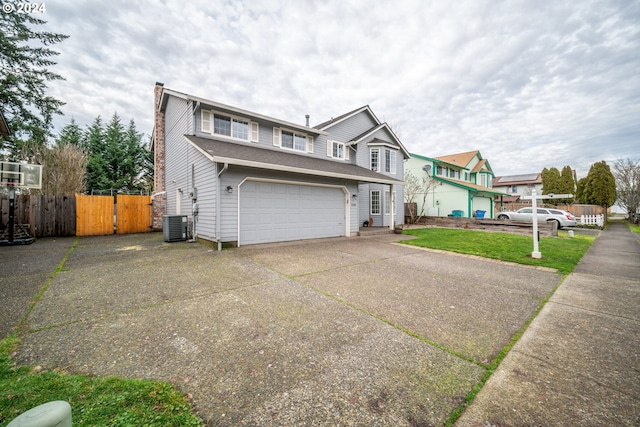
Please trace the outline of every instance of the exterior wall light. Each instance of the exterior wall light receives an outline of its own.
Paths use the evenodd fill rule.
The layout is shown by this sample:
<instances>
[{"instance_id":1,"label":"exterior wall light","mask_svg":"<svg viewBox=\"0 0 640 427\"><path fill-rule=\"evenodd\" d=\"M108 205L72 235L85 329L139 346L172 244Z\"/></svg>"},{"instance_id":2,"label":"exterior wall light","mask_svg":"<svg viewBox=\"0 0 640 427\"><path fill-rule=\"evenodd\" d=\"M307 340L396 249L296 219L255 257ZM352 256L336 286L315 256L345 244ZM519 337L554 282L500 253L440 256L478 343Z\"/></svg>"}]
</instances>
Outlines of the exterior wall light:
<instances>
[{"instance_id":1,"label":"exterior wall light","mask_svg":"<svg viewBox=\"0 0 640 427\"><path fill-rule=\"evenodd\" d=\"M229 185L228 187L227 185L227 189L226 187L228 193L230 194L233 193L233 188Z\"/></svg>"}]
</instances>

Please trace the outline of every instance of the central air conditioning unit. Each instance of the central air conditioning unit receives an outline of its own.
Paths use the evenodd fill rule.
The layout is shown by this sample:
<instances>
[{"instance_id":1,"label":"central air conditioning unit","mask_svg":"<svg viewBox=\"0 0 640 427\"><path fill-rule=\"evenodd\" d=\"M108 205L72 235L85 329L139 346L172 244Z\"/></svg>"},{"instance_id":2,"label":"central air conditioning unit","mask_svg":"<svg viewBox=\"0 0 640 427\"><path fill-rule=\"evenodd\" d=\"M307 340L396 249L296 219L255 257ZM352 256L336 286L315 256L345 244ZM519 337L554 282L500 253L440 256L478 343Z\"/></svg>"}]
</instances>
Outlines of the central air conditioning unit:
<instances>
[{"instance_id":1,"label":"central air conditioning unit","mask_svg":"<svg viewBox=\"0 0 640 427\"><path fill-rule=\"evenodd\" d=\"M163 215L163 231L164 241L166 242L187 241L187 224L188 224L186 215Z\"/></svg>"}]
</instances>

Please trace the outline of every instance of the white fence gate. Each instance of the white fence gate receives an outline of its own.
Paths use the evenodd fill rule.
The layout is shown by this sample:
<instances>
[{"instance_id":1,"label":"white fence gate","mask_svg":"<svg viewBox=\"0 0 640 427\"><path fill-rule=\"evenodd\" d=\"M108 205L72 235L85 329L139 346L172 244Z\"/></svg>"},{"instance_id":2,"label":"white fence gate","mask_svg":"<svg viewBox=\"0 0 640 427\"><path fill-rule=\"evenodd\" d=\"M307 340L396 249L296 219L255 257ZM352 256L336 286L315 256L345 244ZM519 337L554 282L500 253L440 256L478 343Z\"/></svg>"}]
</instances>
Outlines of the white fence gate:
<instances>
[{"instance_id":1,"label":"white fence gate","mask_svg":"<svg viewBox=\"0 0 640 427\"><path fill-rule=\"evenodd\" d=\"M596 225L600 227L604 226L603 225L604 217L603 215L581 215L579 218L579 224L582 225Z\"/></svg>"}]
</instances>

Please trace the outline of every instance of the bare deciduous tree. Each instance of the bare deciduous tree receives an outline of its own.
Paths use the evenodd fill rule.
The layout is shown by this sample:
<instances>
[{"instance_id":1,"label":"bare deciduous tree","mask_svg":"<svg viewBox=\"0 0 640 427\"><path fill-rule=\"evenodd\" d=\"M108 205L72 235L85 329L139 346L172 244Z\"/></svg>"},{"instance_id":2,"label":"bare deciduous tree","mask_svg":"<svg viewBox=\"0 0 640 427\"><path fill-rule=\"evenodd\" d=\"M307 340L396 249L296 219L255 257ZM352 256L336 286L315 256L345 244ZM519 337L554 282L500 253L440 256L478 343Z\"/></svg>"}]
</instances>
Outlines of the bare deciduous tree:
<instances>
[{"instance_id":1,"label":"bare deciduous tree","mask_svg":"<svg viewBox=\"0 0 640 427\"><path fill-rule=\"evenodd\" d=\"M621 207L625 208L629 215L629 220L637 223L639 219L638 212L640 205L640 161L628 158L616 160L613 165L613 172L616 183L617 202Z\"/></svg>"},{"instance_id":2,"label":"bare deciduous tree","mask_svg":"<svg viewBox=\"0 0 640 427\"><path fill-rule=\"evenodd\" d=\"M44 195L72 196L76 193L82 193L85 189L85 176L88 158L87 155L80 147L68 144L66 145L58 145L51 148L43 146L34 152L32 156L32 161L43 165L42 188L38 190L29 190L30 194Z\"/></svg>"},{"instance_id":3,"label":"bare deciduous tree","mask_svg":"<svg viewBox=\"0 0 640 427\"><path fill-rule=\"evenodd\" d=\"M425 208L427 204L427 197L430 192L438 182L426 173L420 178L411 171L405 171L405 190L404 188L405 201L407 203L409 214L409 222L412 224L417 223L421 218L425 216ZM420 201L420 209L418 209L418 201Z\"/></svg>"}]
</instances>

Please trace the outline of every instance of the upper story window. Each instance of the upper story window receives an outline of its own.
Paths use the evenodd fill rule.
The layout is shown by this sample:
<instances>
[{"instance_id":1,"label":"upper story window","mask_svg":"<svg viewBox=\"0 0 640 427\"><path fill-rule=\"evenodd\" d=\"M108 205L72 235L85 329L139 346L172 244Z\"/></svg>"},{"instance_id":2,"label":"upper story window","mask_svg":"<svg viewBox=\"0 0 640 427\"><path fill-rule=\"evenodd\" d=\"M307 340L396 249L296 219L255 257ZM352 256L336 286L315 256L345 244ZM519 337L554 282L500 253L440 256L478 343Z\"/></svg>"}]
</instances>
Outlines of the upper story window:
<instances>
[{"instance_id":1,"label":"upper story window","mask_svg":"<svg viewBox=\"0 0 640 427\"><path fill-rule=\"evenodd\" d=\"M445 171L445 169L441 166L437 166L436 169L436 175L441 176L443 176Z\"/></svg>"},{"instance_id":2,"label":"upper story window","mask_svg":"<svg viewBox=\"0 0 640 427\"><path fill-rule=\"evenodd\" d=\"M517 192L517 185L514 185L510 186L508 193L509 192L513 194L516 194Z\"/></svg>"},{"instance_id":3,"label":"upper story window","mask_svg":"<svg viewBox=\"0 0 640 427\"><path fill-rule=\"evenodd\" d=\"M205 133L229 137L240 140L257 142L259 135L259 126L257 122L251 122L250 120L230 115L207 110L201 110L201 131Z\"/></svg>"},{"instance_id":4,"label":"upper story window","mask_svg":"<svg viewBox=\"0 0 640 427\"><path fill-rule=\"evenodd\" d=\"M389 150L385 150L385 172L392 174L396 174L396 151Z\"/></svg>"},{"instance_id":5,"label":"upper story window","mask_svg":"<svg viewBox=\"0 0 640 427\"><path fill-rule=\"evenodd\" d=\"M296 151L313 153L313 137L302 133L274 127L273 130L273 144L282 148L290 149Z\"/></svg>"},{"instance_id":6,"label":"upper story window","mask_svg":"<svg viewBox=\"0 0 640 427\"><path fill-rule=\"evenodd\" d=\"M349 160L349 152L348 148L345 143L337 141L327 140L327 156L338 159Z\"/></svg>"},{"instance_id":7,"label":"upper story window","mask_svg":"<svg viewBox=\"0 0 640 427\"><path fill-rule=\"evenodd\" d=\"M374 148L370 149L370 169L373 171L379 171L379 148Z\"/></svg>"},{"instance_id":8,"label":"upper story window","mask_svg":"<svg viewBox=\"0 0 640 427\"><path fill-rule=\"evenodd\" d=\"M451 169L451 177L455 179L460 179L460 171L458 170Z\"/></svg>"}]
</instances>

